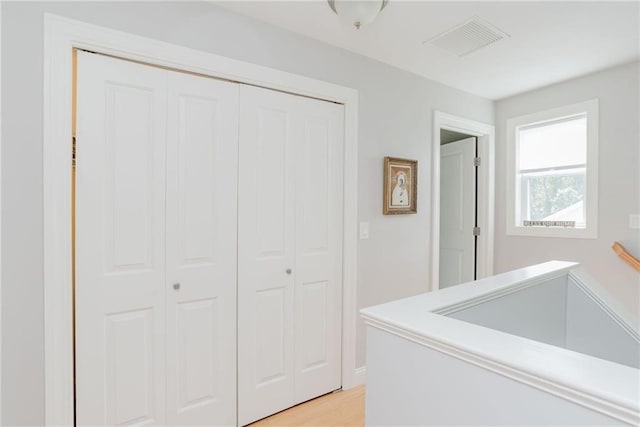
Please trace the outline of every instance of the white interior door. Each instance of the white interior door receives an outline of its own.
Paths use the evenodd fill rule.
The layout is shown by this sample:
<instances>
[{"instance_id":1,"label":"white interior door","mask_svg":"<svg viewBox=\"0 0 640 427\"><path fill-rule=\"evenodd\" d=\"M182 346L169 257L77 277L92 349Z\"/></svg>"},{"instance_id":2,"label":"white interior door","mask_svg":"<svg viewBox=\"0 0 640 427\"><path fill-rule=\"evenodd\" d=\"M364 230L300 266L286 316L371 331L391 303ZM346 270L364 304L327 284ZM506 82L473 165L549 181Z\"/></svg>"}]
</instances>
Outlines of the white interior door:
<instances>
[{"instance_id":1,"label":"white interior door","mask_svg":"<svg viewBox=\"0 0 640 427\"><path fill-rule=\"evenodd\" d=\"M242 86L240 100L240 173L239 188L238 351L239 423L243 425L340 387L342 199L342 149L343 141L342 106L258 88Z\"/></svg>"},{"instance_id":2,"label":"white interior door","mask_svg":"<svg viewBox=\"0 0 640 427\"><path fill-rule=\"evenodd\" d=\"M166 229L167 339L167 420L170 425L234 425L236 420L236 269L238 109L239 88L237 84L181 73L168 71L167 158L167 225Z\"/></svg>"},{"instance_id":3,"label":"white interior door","mask_svg":"<svg viewBox=\"0 0 640 427\"><path fill-rule=\"evenodd\" d=\"M293 405L294 400L293 330L294 279L294 181L294 123L295 99L277 92L242 86L240 92L240 154L238 256L238 420L241 426Z\"/></svg>"},{"instance_id":4,"label":"white interior door","mask_svg":"<svg viewBox=\"0 0 640 427\"><path fill-rule=\"evenodd\" d=\"M78 57L77 174L76 217L76 425L165 424L165 225L166 71L80 51Z\"/></svg>"},{"instance_id":5,"label":"white interior door","mask_svg":"<svg viewBox=\"0 0 640 427\"><path fill-rule=\"evenodd\" d=\"M475 154L475 137L441 145L440 172L440 229L439 288L443 288L474 280L475 258L475 238L473 234L473 230L475 223L475 203L476 179L474 162Z\"/></svg>"},{"instance_id":6,"label":"white interior door","mask_svg":"<svg viewBox=\"0 0 640 427\"><path fill-rule=\"evenodd\" d=\"M341 328L343 196L343 129L344 107L338 104L297 97L296 122L299 126L300 135L296 140L295 184L296 206L296 242L294 278L295 282L294 309L295 385L294 404L300 403L341 387Z\"/></svg>"},{"instance_id":7,"label":"white interior door","mask_svg":"<svg viewBox=\"0 0 640 427\"><path fill-rule=\"evenodd\" d=\"M237 129L238 85L194 76L79 51L78 58L78 147L76 212L76 404L78 425L144 424L181 425L232 425L236 422L236 311Z\"/></svg>"}]
</instances>

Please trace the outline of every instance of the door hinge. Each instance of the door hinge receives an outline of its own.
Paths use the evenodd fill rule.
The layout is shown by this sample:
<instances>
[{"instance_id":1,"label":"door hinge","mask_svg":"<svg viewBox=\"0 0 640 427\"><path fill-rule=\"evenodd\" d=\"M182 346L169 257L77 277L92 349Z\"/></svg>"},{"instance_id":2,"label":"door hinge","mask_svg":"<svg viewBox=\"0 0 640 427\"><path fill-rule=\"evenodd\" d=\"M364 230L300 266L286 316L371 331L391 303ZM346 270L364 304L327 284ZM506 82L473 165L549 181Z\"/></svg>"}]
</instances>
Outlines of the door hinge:
<instances>
[{"instance_id":1,"label":"door hinge","mask_svg":"<svg viewBox=\"0 0 640 427\"><path fill-rule=\"evenodd\" d=\"M478 237L476 236L480 236L480 227L473 227L473 236Z\"/></svg>"},{"instance_id":2,"label":"door hinge","mask_svg":"<svg viewBox=\"0 0 640 427\"><path fill-rule=\"evenodd\" d=\"M474 160L474 165L475 167L479 167L481 164L481 158L479 157L475 157Z\"/></svg>"},{"instance_id":3,"label":"door hinge","mask_svg":"<svg viewBox=\"0 0 640 427\"><path fill-rule=\"evenodd\" d=\"M76 146L77 148L76 140L76 136L72 137L72 167L75 167L76 165L76 157L77 159L76 152Z\"/></svg>"}]
</instances>

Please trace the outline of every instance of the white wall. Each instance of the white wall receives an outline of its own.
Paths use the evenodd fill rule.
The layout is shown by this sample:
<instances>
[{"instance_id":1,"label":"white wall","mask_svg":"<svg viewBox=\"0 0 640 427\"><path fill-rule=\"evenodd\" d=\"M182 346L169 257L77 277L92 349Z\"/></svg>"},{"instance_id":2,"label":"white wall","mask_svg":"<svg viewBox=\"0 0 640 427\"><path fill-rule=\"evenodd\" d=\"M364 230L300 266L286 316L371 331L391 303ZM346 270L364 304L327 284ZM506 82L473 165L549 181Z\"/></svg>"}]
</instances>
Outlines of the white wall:
<instances>
[{"instance_id":1,"label":"white wall","mask_svg":"<svg viewBox=\"0 0 640 427\"><path fill-rule=\"evenodd\" d=\"M529 287L470 307L447 315L449 317L507 333L568 349L636 368L640 368L640 344L575 283L573 279L562 276L541 284Z\"/></svg>"},{"instance_id":2,"label":"white wall","mask_svg":"<svg viewBox=\"0 0 640 427\"><path fill-rule=\"evenodd\" d=\"M22 3L3 2L2 19L2 207L2 266L2 387L6 392L2 394L2 425L42 425L44 420L43 255L42 111L43 51L43 13L48 12L295 73L357 89L360 97L359 130L359 217L371 223L369 240L361 241L359 247L358 305L363 307L423 292L429 288L428 277L430 214L429 188L431 127L434 109L493 124L493 103L360 56L235 14L207 3L125 2ZM382 160L385 155L413 158L419 161L418 215L382 217ZM364 327L360 325L357 342L357 363L364 364Z\"/></svg>"},{"instance_id":3,"label":"white wall","mask_svg":"<svg viewBox=\"0 0 640 427\"><path fill-rule=\"evenodd\" d=\"M561 276L539 285L532 286L471 307L448 315L449 317L541 342L561 347L565 346L567 307L567 276Z\"/></svg>"},{"instance_id":4,"label":"white wall","mask_svg":"<svg viewBox=\"0 0 640 427\"><path fill-rule=\"evenodd\" d=\"M639 63L614 68L519 95L496 102L496 209L495 272L502 272L554 259L580 262L586 271L604 286L614 297L637 315L640 302L640 281L637 272L618 258L611 249L612 241L621 241L630 251L640 254L640 232L629 228L629 214L640 213L640 189L639 72ZM599 174L598 239L574 239L506 236L506 178L505 174L506 122L509 118L583 101L599 97L600 134L599 139Z\"/></svg>"},{"instance_id":5,"label":"white wall","mask_svg":"<svg viewBox=\"0 0 640 427\"><path fill-rule=\"evenodd\" d=\"M617 324L615 320L597 305L573 280L569 279L567 284L566 307L566 342L564 347L568 349L623 364L640 369L640 344L626 331Z\"/></svg>"},{"instance_id":6,"label":"white wall","mask_svg":"<svg viewBox=\"0 0 640 427\"><path fill-rule=\"evenodd\" d=\"M625 425L624 423L572 402L490 370L374 327L368 327L368 362L366 404L366 426L373 426L595 426ZM523 356L533 357L524 351Z\"/></svg>"}]
</instances>

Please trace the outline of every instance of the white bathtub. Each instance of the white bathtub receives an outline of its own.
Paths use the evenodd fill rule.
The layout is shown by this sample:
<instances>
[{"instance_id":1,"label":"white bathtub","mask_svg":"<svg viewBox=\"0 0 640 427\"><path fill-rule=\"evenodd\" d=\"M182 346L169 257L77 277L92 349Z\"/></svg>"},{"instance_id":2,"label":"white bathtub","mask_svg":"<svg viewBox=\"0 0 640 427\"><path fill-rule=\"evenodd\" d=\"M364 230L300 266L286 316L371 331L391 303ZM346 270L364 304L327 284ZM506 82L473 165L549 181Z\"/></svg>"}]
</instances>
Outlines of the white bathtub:
<instances>
[{"instance_id":1,"label":"white bathtub","mask_svg":"<svg viewBox=\"0 0 640 427\"><path fill-rule=\"evenodd\" d=\"M616 305L602 288L580 272L576 263L553 261L457 286L365 309L360 312L367 325L367 367L366 422L370 426L517 425L640 425L640 339L635 318Z\"/></svg>"}]
</instances>

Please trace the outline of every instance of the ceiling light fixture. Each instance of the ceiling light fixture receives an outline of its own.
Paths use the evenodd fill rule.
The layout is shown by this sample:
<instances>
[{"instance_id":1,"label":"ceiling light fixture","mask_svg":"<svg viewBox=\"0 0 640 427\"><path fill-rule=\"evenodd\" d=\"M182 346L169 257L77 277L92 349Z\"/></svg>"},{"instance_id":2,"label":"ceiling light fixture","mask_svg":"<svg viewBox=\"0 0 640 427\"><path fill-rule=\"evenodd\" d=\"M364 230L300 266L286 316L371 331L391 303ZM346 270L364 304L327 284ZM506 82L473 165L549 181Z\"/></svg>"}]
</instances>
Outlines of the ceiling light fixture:
<instances>
[{"instance_id":1,"label":"ceiling light fixture","mask_svg":"<svg viewBox=\"0 0 640 427\"><path fill-rule=\"evenodd\" d=\"M358 29L362 26L371 23L386 6L389 0L327 0L332 10L341 18L353 25Z\"/></svg>"}]
</instances>

